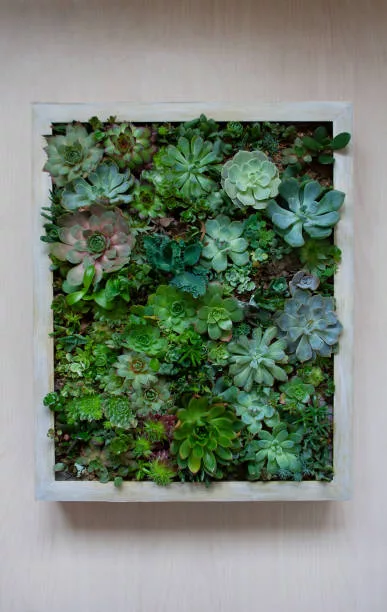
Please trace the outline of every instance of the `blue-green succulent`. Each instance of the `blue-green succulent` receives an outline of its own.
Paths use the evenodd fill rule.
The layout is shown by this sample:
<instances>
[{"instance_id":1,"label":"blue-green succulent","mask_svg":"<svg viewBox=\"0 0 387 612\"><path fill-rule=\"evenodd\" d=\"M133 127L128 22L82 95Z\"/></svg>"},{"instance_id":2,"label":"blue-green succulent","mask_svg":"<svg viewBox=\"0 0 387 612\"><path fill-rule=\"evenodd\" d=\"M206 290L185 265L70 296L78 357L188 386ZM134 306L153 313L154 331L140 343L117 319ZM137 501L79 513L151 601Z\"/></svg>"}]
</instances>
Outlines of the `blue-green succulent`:
<instances>
[{"instance_id":1,"label":"blue-green succulent","mask_svg":"<svg viewBox=\"0 0 387 612\"><path fill-rule=\"evenodd\" d=\"M73 211L81 208L87 207L94 203L103 205L107 207L132 202L133 196L128 193L134 183L134 179L128 170L121 174L115 164L101 164L92 172L88 175L87 180L82 178L74 180L64 191L62 197L62 204L65 209Z\"/></svg>"},{"instance_id":2,"label":"blue-green succulent","mask_svg":"<svg viewBox=\"0 0 387 612\"><path fill-rule=\"evenodd\" d=\"M197 331L202 334L207 333L212 340L218 340L227 341L231 339L232 333L233 323L243 321L243 309L235 298L222 298L223 288L219 283L213 283L208 286L206 294L201 301L201 305L197 313L197 319L195 325Z\"/></svg>"},{"instance_id":3,"label":"blue-green succulent","mask_svg":"<svg viewBox=\"0 0 387 612\"><path fill-rule=\"evenodd\" d=\"M244 226L242 222L236 221L231 221L229 217L225 215L219 215L214 219L210 219L206 222L205 227L206 233L204 239L204 247L202 251L202 256L205 262L217 272L226 271L230 259L236 266L243 266L249 262L248 245L247 240L241 237L244 230Z\"/></svg>"}]
</instances>

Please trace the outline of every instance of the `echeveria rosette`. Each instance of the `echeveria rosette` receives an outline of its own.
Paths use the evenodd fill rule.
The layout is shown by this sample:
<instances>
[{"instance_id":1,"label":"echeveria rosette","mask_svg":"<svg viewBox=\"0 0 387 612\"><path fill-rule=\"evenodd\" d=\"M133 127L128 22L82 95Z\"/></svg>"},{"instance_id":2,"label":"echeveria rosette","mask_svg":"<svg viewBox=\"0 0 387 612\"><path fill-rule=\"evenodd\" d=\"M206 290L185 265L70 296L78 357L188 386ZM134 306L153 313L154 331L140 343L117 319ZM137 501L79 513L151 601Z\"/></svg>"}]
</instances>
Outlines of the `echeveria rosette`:
<instances>
[{"instance_id":1,"label":"echeveria rosette","mask_svg":"<svg viewBox=\"0 0 387 612\"><path fill-rule=\"evenodd\" d=\"M283 381L287 380L287 375L284 369L276 364L287 364L288 358L285 352L286 342L283 338L273 341L277 335L277 327L270 327L263 332L262 327L258 327L253 330L251 340L244 335L239 337L228 345L228 349L230 354L230 367L229 372L234 380L234 384L249 393L252 389L254 382L268 386L272 386L275 380Z\"/></svg>"},{"instance_id":2,"label":"echeveria rosette","mask_svg":"<svg viewBox=\"0 0 387 612\"><path fill-rule=\"evenodd\" d=\"M217 188L217 182L207 174L208 172L217 168L217 165L220 160L218 145L205 141L200 136L196 135L190 140L182 136L178 140L177 146L171 144L160 154L156 164L156 170L165 175L162 183L166 181L171 183L184 198L189 199L196 199L205 195L213 191Z\"/></svg>"},{"instance_id":3,"label":"echeveria rosette","mask_svg":"<svg viewBox=\"0 0 387 612\"><path fill-rule=\"evenodd\" d=\"M345 195L342 191L330 190L320 199L323 188L317 181L307 181L303 187L294 177L283 181L280 186L279 193L288 205L288 209L282 207L273 201L268 205L267 212L273 223L281 232L285 241L292 247L302 247L305 243L304 232L314 239L324 239L331 235L333 228L339 220L340 216L338 211L342 206Z\"/></svg>"},{"instance_id":4,"label":"echeveria rosette","mask_svg":"<svg viewBox=\"0 0 387 612\"><path fill-rule=\"evenodd\" d=\"M224 190L230 198L235 206L242 208L250 206L258 210L266 208L270 199L278 196L278 189L280 182L279 175L279 171L276 165L268 159L265 153L259 150L253 151L238 151L235 156L224 164L222 171L222 185Z\"/></svg>"},{"instance_id":5,"label":"echeveria rosette","mask_svg":"<svg viewBox=\"0 0 387 612\"><path fill-rule=\"evenodd\" d=\"M134 389L130 396L131 405L136 412L136 415L142 417L152 416L158 414L165 414L172 405L170 390L168 385L163 379L158 379L157 381L148 383L147 385Z\"/></svg>"},{"instance_id":6,"label":"echeveria rosette","mask_svg":"<svg viewBox=\"0 0 387 612\"><path fill-rule=\"evenodd\" d=\"M168 343L167 339L162 337L159 328L151 325L146 325L141 324L132 326L130 330L124 335L123 342L124 346L134 351L152 356L158 356L165 353L168 347Z\"/></svg>"},{"instance_id":7,"label":"echeveria rosette","mask_svg":"<svg viewBox=\"0 0 387 612\"><path fill-rule=\"evenodd\" d=\"M187 467L192 474L197 474L201 469L211 476L217 477L218 465L228 465L233 459L233 453L239 449L240 443L238 433L241 428L241 424L233 411L226 407L224 403L204 397L195 397L190 400L188 407L177 412L178 422L175 430L171 448L172 453L177 454L179 468ZM223 476L220 471L219 477Z\"/></svg>"},{"instance_id":8,"label":"echeveria rosette","mask_svg":"<svg viewBox=\"0 0 387 612\"><path fill-rule=\"evenodd\" d=\"M195 323L196 330L201 334L207 333L212 340L216 340L229 341L232 336L232 331L233 323L243 321L243 310L237 299L231 297L227 298L222 298L223 289L221 285L217 283L213 283L208 286L206 294L201 301L201 305L197 313L197 319Z\"/></svg>"},{"instance_id":9,"label":"echeveria rosette","mask_svg":"<svg viewBox=\"0 0 387 612\"><path fill-rule=\"evenodd\" d=\"M236 413L247 426L247 430L254 435L258 433L262 428L263 423L272 428L278 421L278 415L274 407L269 402L267 397L256 389L254 389L248 393L247 392L238 390L232 404L235 409Z\"/></svg>"},{"instance_id":10,"label":"echeveria rosette","mask_svg":"<svg viewBox=\"0 0 387 612\"><path fill-rule=\"evenodd\" d=\"M143 166L150 163L157 149L154 143L154 136L150 128L145 126L137 126L127 123L122 123L111 128L106 132L105 147L105 154L114 160L120 168L134 168Z\"/></svg>"},{"instance_id":11,"label":"echeveria rosette","mask_svg":"<svg viewBox=\"0 0 387 612\"><path fill-rule=\"evenodd\" d=\"M145 385L157 382L156 372L159 370L159 362L155 359L151 359L147 356L133 351L124 353L118 356L117 362L114 365L117 375L121 378L125 379L129 386L138 389Z\"/></svg>"},{"instance_id":12,"label":"echeveria rosette","mask_svg":"<svg viewBox=\"0 0 387 612\"><path fill-rule=\"evenodd\" d=\"M100 164L95 171L90 173L87 179L78 179L66 187L62 196L62 204L65 209L72 211L87 207L94 203L103 205L107 207L119 204L126 204L132 201L133 196L127 193L134 184L134 179L128 169L121 174L115 164Z\"/></svg>"},{"instance_id":13,"label":"echeveria rosette","mask_svg":"<svg viewBox=\"0 0 387 612\"><path fill-rule=\"evenodd\" d=\"M72 287L78 287L83 281L85 270L91 266L95 268L94 282L98 284L104 273L111 273L118 270L128 263L135 240L125 219L120 210L111 211L99 205L92 205L89 211L79 212L62 216L58 223L59 227L58 234L61 242L53 243L49 245L51 255L62 261L66 261L74 265L67 274L67 284L64 288L70 292Z\"/></svg>"},{"instance_id":14,"label":"echeveria rosette","mask_svg":"<svg viewBox=\"0 0 387 612\"><path fill-rule=\"evenodd\" d=\"M241 237L244 230L244 226L242 222L236 221L231 221L229 217L225 215L219 215L214 219L210 219L206 222L205 227L206 233L204 239L204 247L202 251L202 256L216 272L221 272L227 269L229 258L236 266L243 266L247 264L249 260L249 255L247 250L248 246L247 240Z\"/></svg>"},{"instance_id":15,"label":"echeveria rosette","mask_svg":"<svg viewBox=\"0 0 387 612\"><path fill-rule=\"evenodd\" d=\"M155 294L149 296L148 303L152 308L154 315L158 318L160 326L174 331L180 333L193 324L193 320L195 319L196 307L193 299L185 293L178 290L172 287L164 285L160 285L157 289Z\"/></svg>"},{"instance_id":16,"label":"echeveria rosette","mask_svg":"<svg viewBox=\"0 0 387 612\"><path fill-rule=\"evenodd\" d=\"M290 433L284 424L280 424L273 429L272 433L262 429L259 433L259 440L251 442L249 452L255 454L255 463L249 464L249 471L252 476L257 475L264 467L270 474L274 474L281 470L288 470L294 472L300 471L301 464L299 455L300 451L300 443L302 439L302 434L298 432Z\"/></svg>"},{"instance_id":17,"label":"echeveria rosette","mask_svg":"<svg viewBox=\"0 0 387 612\"><path fill-rule=\"evenodd\" d=\"M48 158L43 169L51 175L53 181L59 188L74 180L89 175L96 167L100 161L103 155L103 150L97 146L96 140L94 134L89 134L84 126L78 124L74 125L70 124L66 126L66 135L46 136L47 145L44 149Z\"/></svg>"},{"instance_id":18,"label":"echeveria rosette","mask_svg":"<svg viewBox=\"0 0 387 612\"><path fill-rule=\"evenodd\" d=\"M299 361L303 362L313 359L318 355L328 358L332 353L332 349L337 343L342 330L342 326L337 317L333 298L316 295L311 295L308 291L298 290L285 302L284 311L277 315L276 322L279 328L283 333L289 352L294 354Z\"/></svg>"}]
</instances>

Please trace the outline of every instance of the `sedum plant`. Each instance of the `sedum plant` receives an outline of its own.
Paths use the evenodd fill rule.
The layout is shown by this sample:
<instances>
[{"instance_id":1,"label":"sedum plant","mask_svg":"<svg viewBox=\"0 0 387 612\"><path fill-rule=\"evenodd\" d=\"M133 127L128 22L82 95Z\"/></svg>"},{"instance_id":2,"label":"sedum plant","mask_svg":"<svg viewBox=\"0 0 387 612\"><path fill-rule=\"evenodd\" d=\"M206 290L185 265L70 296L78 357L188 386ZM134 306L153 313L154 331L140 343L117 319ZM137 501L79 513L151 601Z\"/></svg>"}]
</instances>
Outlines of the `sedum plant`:
<instances>
[{"instance_id":1,"label":"sedum plant","mask_svg":"<svg viewBox=\"0 0 387 612\"><path fill-rule=\"evenodd\" d=\"M291 298L285 302L284 311L279 313L276 320L279 328L283 333L289 352L294 354L299 361L304 362L314 358L318 355L328 358L332 352L332 348L337 344L342 328L334 311L334 302L333 298L310 294L309 292L297 289Z\"/></svg>"},{"instance_id":2,"label":"sedum plant","mask_svg":"<svg viewBox=\"0 0 387 612\"><path fill-rule=\"evenodd\" d=\"M90 211L73 213L63 216L59 221L59 228L58 232L60 241L49 245L51 255L61 261L66 261L75 266L68 272L66 280L68 288L76 287L82 284L86 269L93 266L95 271L94 278L95 285L100 281L104 273L111 273L120 269L129 261L131 252L135 242L134 238L127 223L120 210L110 211L99 205L92 205Z\"/></svg>"},{"instance_id":3,"label":"sedum plant","mask_svg":"<svg viewBox=\"0 0 387 612\"><path fill-rule=\"evenodd\" d=\"M208 286L207 292L200 302L202 304L197 313L197 319L195 325L197 331L202 334L207 333L212 340L218 340L227 341L231 339L232 333L233 323L243 321L243 309L235 298L222 298L223 290L221 285L217 283L213 283Z\"/></svg>"},{"instance_id":4,"label":"sedum plant","mask_svg":"<svg viewBox=\"0 0 387 612\"><path fill-rule=\"evenodd\" d=\"M134 180L129 171L120 173L115 164L100 164L95 171L90 173L87 179L78 179L66 187L62 196L62 204L65 209L72 211L89 206L94 203L100 204L106 206L113 206L119 204L126 204L132 201L133 196L127 193L133 186Z\"/></svg>"},{"instance_id":5,"label":"sedum plant","mask_svg":"<svg viewBox=\"0 0 387 612\"><path fill-rule=\"evenodd\" d=\"M249 255L247 250L248 246L247 240L241 237L244 230L243 223L236 221L231 221L229 217L225 215L219 215L214 219L210 219L206 222L205 227L204 247L202 251L202 256L207 263L217 272L221 272L227 269L229 258L236 266L243 266L249 262Z\"/></svg>"},{"instance_id":6,"label":"sedum plant","mask_svg":"<svg viewBox=\"0 0 387 612\"><path fill-rule=\"evenodd\" d=\"M250 206L256 209L265 209L270 199L277 196L280 182L278 168L262 151L257 150L253 151L238 151L235 156L224 164L222 171L222 185L224 190L230 198L235 206L242 208Z\"/></svg>"},{"instance_id":7,"label":"sedum plant","mask_svg":"<svg viewBox=\"0 0 387 612\"><path fill-rule=\"evenodd\" d=\"M270 327L263 332L262 327L258 327L253 330L251 340L245 336L241 336L230 343L228 348L230 353L230 367L229 372L233 379L236 386L243 388L246 392L250 392L253 387L254 382L262 385L272 386L275 380L285 381L287 377L286 371L278 364L286 364L288 359L285 353L286 342L283 338L272 342L277 335L277 327Z\"/></svg>"},{"instance_id":8,"label":"sedum plant","mask_svg":"<svg viewBox=\"0 0 387 612\"><path fill-rule=\"evenodd\" d=\"M84 126L78 124L74 125L71 124L67 125L65 135L46 136L47 145L45 149L48 158L44 166L44 170L50 173L53 181L58 187L62 187L73 180L85 177L91 173L96 167L100 161L103 155L103 150L97 146L96 140L94 134L89 134Z\"/></svg>"},{"instance_id":9,"label":"sedum plant","mask_svg":"<svg viewBox=\"0 0 387 612\"><path fill-rule=\"evenodd\" d=\"M240 426L234 412L226 407L224 403L218 402L211 403L210 399L206 397L195 397L190 400L188 407L177 412L178 422L171 447L172 452L178 456L178 463L183 466L187 466L191 474L197 474L201 469L212 476L216 476L218 465L226 465L233 460L233 451L238 450L240 444L237 436Z\"/></svg>"},{"instance_id":10,"label":"sedum plant","mask_svg":"<svg viewBox=\"0 0 387 612\"><path fill-rule=\"evenodd\" d=\"M132 169L143 166L151 162L152 158L156 151L156 147L153 142L154 138L150 127L141 127L128 123L121 123L110 128L106 133L105 142L105 154L116 162L120 168L128 168Z\"/></svg>"},{"instance_id":11,"label":"sedum plant","mask_svg":"<svg viewBox=\"0 0 387 612\"><path fill-rule=\"evenodd\" d=\"M281 196L288 203L288 208L283 208L273 201L269 204L267 211L274 225L280 229L285 241L293 247L301 247L305 244L304 232L314 239L323 239L331 235L333 228L339 220L340 216L338 211L341 207L345 197L344 193L336 190L329 191L320 199L323 189L317 181L308 181L302 187L296 179L290 178L281 183L279 191Z\"/></svg>"}]
</instances>

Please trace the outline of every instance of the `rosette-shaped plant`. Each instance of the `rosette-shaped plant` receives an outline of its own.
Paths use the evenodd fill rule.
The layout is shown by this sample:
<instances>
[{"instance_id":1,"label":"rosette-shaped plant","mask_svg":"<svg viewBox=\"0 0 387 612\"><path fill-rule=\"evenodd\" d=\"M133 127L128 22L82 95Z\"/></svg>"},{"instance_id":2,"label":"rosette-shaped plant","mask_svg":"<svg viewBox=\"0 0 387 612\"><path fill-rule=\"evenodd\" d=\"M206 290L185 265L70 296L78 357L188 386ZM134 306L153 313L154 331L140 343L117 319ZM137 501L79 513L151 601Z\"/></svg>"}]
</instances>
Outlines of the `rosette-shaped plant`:
<instances>
[{"instance_id":1,"label":"rosette-shaped plant","mask_svg":"<svg viewBox=\"0 0 387 612\"><path fill-rule=\"evenodd\" d=\"M287 344L290 353L294 353L299 361L303 362L312 359L317 355L327 357L331 355L333 346L337 344L342 328L335 312L334 302L333 298L316 295L311 295L308 291L298 290L285 303L284 312L278 314L276 321L281 331L285 334L284 338Z\"/></svg>"},{"instance_id":2,"label":"rosette-shaped plant","mask_svg":"<svg viewBox=\"0 0 387 612\"><path fill-rule=\"evenodd\" d=\"M104 413L111 425L125 429L135 428L137 425L137 420L133 409L128 398L126 397L112 397L110 396L103 401L103 407Z\"/></svg>"},{"instance_id":3,"label":"rosette-shaped plant","mask_svg":"<svg viewBox=\"0 0 387 612\"><path fill-rule=\"evenodd\" d=\"M155 316L159 319L160 325L168 329L171 329L178 333L180 333L192 324L196 310L194 302L192 298L186 294L172 287L164 285L160 285L155 294L149 296L148 303L152 308Z\"/></svg>"},{"instance_id":4,"label":"rosette-shaped plant","mask_svg":"<svg viewBox=\"0 0 387 612\"><path fill-rule=\"evenodd\" d=\"M166 382L158 379L157 382L153 382L136 389L130 395L131 404L138 416L143 416L166 413L172 402L170 399L170 391Z\"/></svg>"},{"instance_id":5,"label":"rosette-shaped plant","mask_svg":"<svg viewBox=\"0 0 387 612\"><path fill-rule=\"evenodd\" d=\"M201 306L198 311L195 326L197 331L202 334L207 333L212 340L218 340L227 341L231 339L233 323L243 321L243 309L235 298L222 298L223 289L221 285L217 283L213 283L208 286L207 291L201 302Z\"/></svg>"},{"instance_id":6,"label":"rosette-shaped plant","mask_svg":"<svg viewBox=\"0 0 387 612\"><path fill-rule=\"evenodd\" d=\"M184 137L179 138L177 146L169 145L156 164L157 170L163 171L165 168L165 180L173 184L185 199L198 198L214 190L217 186L216 181L207 174L211 169L216 169L216 165L220 160L218 147L212 143L205 141L199 136L195 134L190 141Z\"/></svg>"},{"instance_id":7,"label":"rosette-shaped plant","mask_svg":"<svg viewBox=\"0 0 387 612\"><path fill-rule=\"evenodd\" d=\"M94 203L107 206L111 206L122 203L128 203L132 201L133 196L127 193L134 183L134 179L128 170L121 174L115 164L100 164L95 171L90 173L87 179L78 179L65 189L62 198L62 204L65 209L70 210L76 210L82 207L87 207Z\"/></svg>"},{"instance_id":8,"label":"rosette-shaped plant","mask_svg":"<svg viewBox=\"0 0 387 612\"><path fill-rule=\"evenodd\" d=\"M128 352L118 356L118 360L114 365L118 376L125 379L133 389L138 389L145 385L157 382L157 378L155 375L159 366L158 362L154 359L152 360L148 357L146 355L134 352Z\"/></svg>"},{"instance_id":9,"label":"rosette-shaped plant","mask_svg":"<svg viewBox=\"0 0 387 612\"><path fill-rule=\"evenodd\" d=\"M50 253L58 259L76 265L67 273L67 282L70 287L78 287L82 282L86 268L93 266L95 270L94 280L96 284L102 277L103 273L109 273L117 271L129 261L131 251L135 242L128 225L120 210L110 211L99 205L92 205L90 211L80 212L63 216L59 221L60 228L59 233L60 242L50 244Z\"/></svg>"},{"instance_id":10,"label":"rosette-shaped plant","mask_svg":"<svg viewBox=\"0 0 387 612\"><path fill-rule=\"evenodd\" d=\"M153 142L154 138L150 127L140 127L126 123L122 123L113 127L106 132L105 147L105 151L106 155L114 160L120 168L128 167L132 169L149 163L157 149Z\"/></svg>"},{"instance_id":11,"label":"rosette-shaped plant","mask_svg":"<svg viewBox=\"0 0 387 612\"><path fill-rule=\"evenodd\" d=\"M335 190L328 191L323 197L319 199L323 189L317 181L309 181L302 187L294 177L282 182L279 189L280 194L288 204L288 209L280 206L274 201L270 202L267 211L274 225L280 229L286 242L293 247L301 247L305 242L303 232L307 233L311 238L322 239L330 236L333 228L339 220L340 216L338 211L342 206L345 196L343 192Z\"/></svg>"},{"instance_id":12,"label":"rosette-shaped plant","mask_svg":"<svg viewBox=\"0 0 387 612\"><path fill-rule=\"evenodd\" d=\"M48 159L44 166L44 170L50 173L53 181L57 186L61 187L78 178L87 176L90 172L96 168L103 155L103 150L96 145L95 135L88 133L84 126L80 125L73 125L69 124L66 128L66 135L49 136L45 137L47 142L45 149Z\"/></svg>"},{"instance_id":13,"label":"rosette-shaped plant","mask_svg":"<svg viewBox=\"0 0 387 612\"><path fill-rule=\"evenodd\" d=\"M238 266L244 266L249 260L249 256L247 251L248 243L245 239L241 237L244 227L242 222L234 221L231 222L229 217L225 215L219 215L214 219L208 220L205 225L206 233L204 240L204 247L202 251L202 256L216 272L221 272L227 269L228 259L231 259L234 264Z\"/></svg>"},{"instance_id":14,"label":"rosette-shaped plant","mask_svg":"<svg viewBox=\"0 0 387 612\"><path fill-rule=\"evenodd\" d=\"M300 448L299 444L302 438L301 433L289 433L286 428L286 425L281 424L274 428L272 434L265 430L259 432L259 440L251 444L257 451L255 457L258 466L265 467L269 473L274 474L280 469L284 470L297 471L300 469L300 460L299 456Z\"/></svg>"},{"instance_id":15,"label":"rosette-shaped plant","mask_svg":"<svg viewBox=\"0 0 387 612\"><path fill-rule=\"evenodd\" d=\"M223 402L212 403L207 397L191 398L187 408L177 411L178 422L171 447L171 451L178 456L178 463L180 467L187 467L194 475L202 469L209 474L214 476L217 472L218 464L225 465L233 460L233 451L238 449L240 445L237 435L240 428L240 423L236 417L234 412L227 408Z\"/></svg>"},{"instance_id":16,"label":"rosette-shaped plant","mask_svg":"<svg viewBox=\"0 0 387 612\"><path fill-rule=\"evenodd\" d=\"M134 326L125 334L124 345L131 350L146 354L151 356L155 356L165 352L167 348L168 343L166 339L161 337L159 328L149 325L140 325L142 324Z\"/></svg>"},{"instance_id":17,"label":"rosette-shaped plant","mask_svg":"<svg viewBox=\"0 0 387 612\"><path fill-rule=\"evenodd\" d=\"M242 391L238 391L235 399L232 404L236 411L236 413L247 426L248 431L256 435L262 428L263 421L267 425L272 427L278 420L275 409L268 401L268 397L254 389L249 393Z\"/></svg>"},{"instance_id":18,"label":"rosette-shaped plant","mask_svg":"<svg viewBox=\"0 0 387 612\"><path fill-rule=\"evenodd\" d=\"M258 327L252 331L252 340L243 335L231 342L228 347L230 354L230 373L234 378L234 384L239 387L243 388L246 392L250 392L254 382L272 387L275 379L282 381L287 380L287 375L284 369L277 364L286 364L288 359L284 351L286 346L286 342L283 338L272 342L277 335L277 327L270 327L263 333L262 328Z\"/></svg>"},{"instance_id":19,"label":"rosette-shaped plant","mask_svg":"<svg viewBox=\"0 0 387 612\"><path fill-rule=\"evenodd\" d=\"M235 206L242 208L246 206L250 206L256 209L265 209L270 199L277 196L280 182L279 175L279 171L276 165L269 161L268 157L261 151L257 150L255 151L240 151L231 159L224 164L222 171L222 185L224 190L230 198Z\"/></svg>"}]
</instances>

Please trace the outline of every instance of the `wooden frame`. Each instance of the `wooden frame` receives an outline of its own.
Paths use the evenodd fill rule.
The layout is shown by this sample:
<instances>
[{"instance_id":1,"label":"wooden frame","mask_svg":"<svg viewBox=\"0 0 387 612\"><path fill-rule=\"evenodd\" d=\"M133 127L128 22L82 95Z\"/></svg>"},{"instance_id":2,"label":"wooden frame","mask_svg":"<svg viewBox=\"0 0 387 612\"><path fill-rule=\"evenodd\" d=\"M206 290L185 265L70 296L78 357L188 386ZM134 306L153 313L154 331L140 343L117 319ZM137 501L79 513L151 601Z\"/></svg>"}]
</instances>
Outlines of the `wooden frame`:
<instances>
[{"instance_id":1,"label":"wooden frame","mask_svg":"<svg viewBox=\"0 0 387 612\"><path fill-rule=\"evenodd\" d=\"M53 425L53 415L42 406L42 399L53 387L54 370L53 363L53 341L49 336L52 326L51 304L52 298L52 280L45 245L38 239L42 232L41 206L47 205L50 176L42 171L45 160L43 135L49 134L52 122L86 121L95 114L102 120L114 114L119 120L144 121L182 121L191 119L202 113L219 121L233 120L248 121L333 122L333 133L352 130L352 105L344 102L261 103L245 105L194 103L178 103L154 104L133 103L79 104L33 104L33 146L32 150L33 172L34 312L34 337L35 377L34 400L37 415L36 478L36 496L39 500L60 501L156 502L314 501L348 499L351 491L351 442L353 315L353 225L352 164L351 147L348 152L335 154L334 187L346 193L345 205L335 235L336 243L342 250L342 262L335 278L335 293L338 315L344 326L339 352L335 357L334 444L334 479L330 482L307 481L301 482L214 482L208 489L204 485L174 483L164 488L149 482L125 482L121 488L115 488L113 484L86 481L56 481L54 471L54 443L46 434Z\"/></svg>"}]
</instances>

